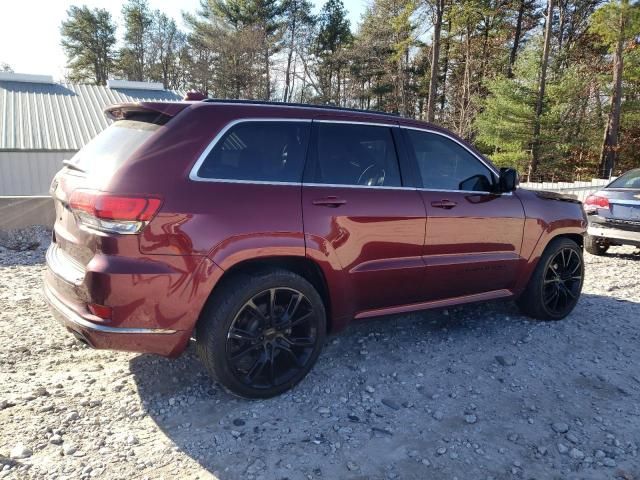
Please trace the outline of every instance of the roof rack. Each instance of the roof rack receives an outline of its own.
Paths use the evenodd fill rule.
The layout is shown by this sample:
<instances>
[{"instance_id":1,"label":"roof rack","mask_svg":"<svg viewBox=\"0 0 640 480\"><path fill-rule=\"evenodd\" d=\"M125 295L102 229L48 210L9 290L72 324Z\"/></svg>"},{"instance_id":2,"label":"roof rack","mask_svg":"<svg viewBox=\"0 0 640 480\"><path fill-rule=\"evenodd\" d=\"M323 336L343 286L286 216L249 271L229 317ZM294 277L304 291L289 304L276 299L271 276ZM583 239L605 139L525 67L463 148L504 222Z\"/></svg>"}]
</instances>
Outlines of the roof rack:
<instances>
[{"instance_id":1,"label":"roof rack","mask_svg":"<svg viewBox=\"0 0 640 480\"><path fill-rule=\"evenodd\" d=\"M311 104L271 101L239 99L226 99L208 98L201 101L209 103L214 103L255 105L274 106L293 107L315 109L361 113L389 116L397 118L401 115L395 113L391 113L374 110L369 110L341 107L323 104Z\"/></svg>"}]
</instances>

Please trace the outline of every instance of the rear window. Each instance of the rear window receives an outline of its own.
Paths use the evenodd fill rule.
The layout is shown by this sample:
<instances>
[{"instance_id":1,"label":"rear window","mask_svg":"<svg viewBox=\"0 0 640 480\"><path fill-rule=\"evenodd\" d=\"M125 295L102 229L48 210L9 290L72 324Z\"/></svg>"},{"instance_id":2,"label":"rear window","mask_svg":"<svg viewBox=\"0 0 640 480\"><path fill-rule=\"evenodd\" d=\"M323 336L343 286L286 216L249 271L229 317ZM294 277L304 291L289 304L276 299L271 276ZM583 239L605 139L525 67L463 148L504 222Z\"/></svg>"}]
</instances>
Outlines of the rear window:
<instances>
[{"instance_id":1,"label":"rear window","mask_svg":"<svg viewBox=\"0 0 640 480\"><path fill-rule=\"evenodd\" d=\"M618 178L608 185L608 188L627 188L640 189L640 170L632 170Z\"/></svg>"},{"instance_id":2,"label":"rear window","mask_svg":"<svg viewBox=\"0 0 640 480\"><path fill-rule=\"evenodd\" d=\"M127 120L121 120L113 124L94 138L72 157L71 162L79 169L89 174L110 173L117 169L161 126L146 122Z\"/></svg>"},{"instance_id":3,"label":"rear window","mask_svg":"<svg viewBox=\"0 0 640 480\"><path fill-rule=\"evenodd\" d=\"M250 121L234 125L219 139L198 170L198 177L203 178L234 180L280 182L301 182L309 134L309 122L275 121Z\"/></svg>"}]
</instances>

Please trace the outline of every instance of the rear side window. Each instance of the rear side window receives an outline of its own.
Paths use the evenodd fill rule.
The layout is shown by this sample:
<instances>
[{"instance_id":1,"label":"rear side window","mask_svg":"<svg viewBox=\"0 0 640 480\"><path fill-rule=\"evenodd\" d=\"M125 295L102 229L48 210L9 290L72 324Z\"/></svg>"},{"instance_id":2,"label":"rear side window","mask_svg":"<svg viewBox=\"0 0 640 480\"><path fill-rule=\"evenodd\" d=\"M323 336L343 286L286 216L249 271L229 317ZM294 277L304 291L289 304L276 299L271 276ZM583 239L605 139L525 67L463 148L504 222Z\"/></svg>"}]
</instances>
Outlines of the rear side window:
<instances>
[{"instance_id":1,"label":"rear side window","mask_svg":"<svg viewBox=\"0 0 640 480\"><path fill-rule=\"evenodd\" d=\"M92 175L109 174L116 170L158 129L161 125L140 121L122 120L114 123L95 137L71 158L71 162L80 170Z\"/></svg>"},{"instance_id":2,"label":"rear side window","mask_svg":"<svg viewBox=\"0 0 640 480\"><path fill-rule=\"evenodd\" d=\"M198 176L202 178L255 181L286 182L301 182L310 128L310 122L274 121L250 121L236 124L227 130L207 156L198 171Z\"/></svg>"},{"instance_id":3,"label":"rear side window","mask_svg":"<svg viewBox=\"0 0 640 480\"><path fill-rule=\"evenodd\" d=\"M372 186L401 186L400 176L397 157L391 127L350 124L330 123L317 123L317 146L315 170L312 182L324 184Z\"/></svg>"},{"instance_id":4,"label":"rear side window","mask_svg":"<svg viewBox=\"0 0 640 480\"><path fill-rule=\"evenodd\" d=\"M626 173L618 178L608 185L608 188L625 188L640 189L640 170L633 170Z\"/></svg>"},{"instance_id":5,"label":"rear side window","mask_svg":"<svg viewBox=\"0 0 640 480\"><path fill-rule=\"evenodd\" d=\"M490 170L486 166L467 150L457 143L450 139L438 134L406 129L407 137L416 159L422 180L424 189L475 191L491 191L493 187L493 176Z\"/></svg>"}]
</instances>

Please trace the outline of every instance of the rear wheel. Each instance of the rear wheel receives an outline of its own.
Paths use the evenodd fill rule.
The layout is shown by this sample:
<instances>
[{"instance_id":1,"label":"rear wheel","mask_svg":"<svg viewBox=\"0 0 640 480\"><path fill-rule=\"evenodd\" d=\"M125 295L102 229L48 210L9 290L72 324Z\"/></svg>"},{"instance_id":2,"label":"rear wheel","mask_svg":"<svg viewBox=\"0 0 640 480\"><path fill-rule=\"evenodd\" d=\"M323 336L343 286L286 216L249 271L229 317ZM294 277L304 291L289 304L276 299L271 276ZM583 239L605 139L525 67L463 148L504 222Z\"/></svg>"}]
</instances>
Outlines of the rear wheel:
<instances>
[{"instance_id":1,"label":"rear wheel","mask_svg":"<svg viewBox=\"0 0 640 480\"><path fill-rule=\"evenodd\" d=\"M543 253L525 290L517 302L522 312L529 316L543 320L559 320L567 316L576 305L581 292L584 276L584 264L581 248L573 241L566 238L559 238L551 241Z\"/></svg>"},{"instance_id":2,"label":"rear wheel","mask_svg":"<svg viewBox=\"0 0 640 480\"><path fill-rule=\"evenodd\" d=\"M315 363L323 345L326 328L326 316L323 302L317 291L307 280L289 271L273 270L252 275L239 275L229 280L211 298L197 327L196 336L198 352L206 367L221 384L234 394L251 398L268 398L279 394L291 388L306 376Z\"/></svg>"},{"instance_id":3,"label":"rear wheel","mask_svg":"<svg viewBox=\"0 0 640 480\"><path fill-rule=\"evenodd\" d=\"M610 244L605 240L596 238L588 234L585 239L585 249L588 253L599 256L604 254L608 251Z\"/></svg>"}]
</instances>

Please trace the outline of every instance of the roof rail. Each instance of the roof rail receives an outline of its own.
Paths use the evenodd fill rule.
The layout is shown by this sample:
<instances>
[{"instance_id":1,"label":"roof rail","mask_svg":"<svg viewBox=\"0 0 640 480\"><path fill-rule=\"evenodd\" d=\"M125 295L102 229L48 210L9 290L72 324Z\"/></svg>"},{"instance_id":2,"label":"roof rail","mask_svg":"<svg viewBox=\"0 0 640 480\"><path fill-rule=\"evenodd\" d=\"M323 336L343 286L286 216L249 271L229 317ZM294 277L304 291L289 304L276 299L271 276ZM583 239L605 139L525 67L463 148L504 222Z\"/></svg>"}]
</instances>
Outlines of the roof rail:
<instances>
[{"instance_id":1,"label":"roof rail","mask_svg":"<svg viewBox=\"0 0 640 480\"><path fill-rule=\"evenodd\" d=\"M309 104L274 101L253 100L241 99L228 99L208 98L201 101L209 103L238 104L253 105L293 107L315 109L361 113L381 115L386 116L399 117L400 115L396 113L391 113L374 110L368 110L351 108L322 104Z\"/></svg>"}]
</instances>

